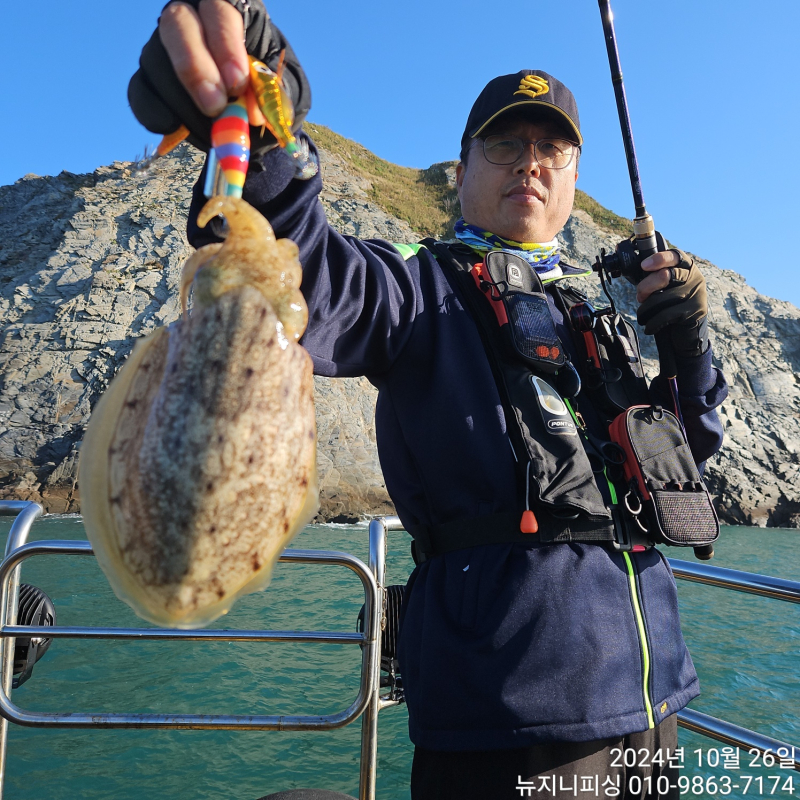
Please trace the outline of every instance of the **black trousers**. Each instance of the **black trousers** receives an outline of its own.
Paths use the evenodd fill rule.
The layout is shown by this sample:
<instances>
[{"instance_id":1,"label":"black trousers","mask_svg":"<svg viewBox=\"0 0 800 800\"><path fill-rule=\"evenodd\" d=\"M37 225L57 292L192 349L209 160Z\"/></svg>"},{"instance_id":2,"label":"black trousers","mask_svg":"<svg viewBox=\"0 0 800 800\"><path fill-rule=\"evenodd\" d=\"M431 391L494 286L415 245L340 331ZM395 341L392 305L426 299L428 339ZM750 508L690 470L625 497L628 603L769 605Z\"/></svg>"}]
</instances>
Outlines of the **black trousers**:
<instances>
[{"instance_id":1,"label":"black trousers","mask_svg":"<svg viewBox=\"0 0 800 800\"><path fill-rule=\"evenodd\" d=\"M677 745L677 718L673 714L654 729L617 738L575 743L559 742L508 750L445 752L415 748L411 779L411 800L525 800L529 798L576 798L615 797L625 800L645 798L665 798L672 800L679 797L678 782L679 773L673 755Z\"/></svg>"}]
</instances>

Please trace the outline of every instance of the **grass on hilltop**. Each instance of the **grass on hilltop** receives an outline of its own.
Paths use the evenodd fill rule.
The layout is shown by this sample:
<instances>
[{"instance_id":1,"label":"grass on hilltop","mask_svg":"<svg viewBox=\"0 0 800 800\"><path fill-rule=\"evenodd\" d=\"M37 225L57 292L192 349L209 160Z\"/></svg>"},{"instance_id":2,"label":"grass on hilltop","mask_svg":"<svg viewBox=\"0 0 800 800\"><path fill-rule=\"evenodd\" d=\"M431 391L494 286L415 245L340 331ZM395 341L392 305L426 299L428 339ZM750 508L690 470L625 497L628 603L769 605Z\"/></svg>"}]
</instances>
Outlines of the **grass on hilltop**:
<instances>
[{"instance_id":1,"label":"grass on hilltop","mask_svg":"<svg viewBox=\"0 0 800 800\"><path fill-rule=\"evenodd\" d=\"M584 210L597 225L613 233L626 238L633 234L633 225L631 220L618 215L603 206L583 191L577 189L575 195L574 208Z\"/></svg>"},{"instance_id":2,"label":"grass on hilltop","mask_svg":"<svg viewBox=\"0 0 800 800\"><path fill-rule=\"evenodd\" d=\"M460 215L460 208L455 188L448 181L446 169L455 165L455 161L435 164L426 169L402 167L383 160L361 145L340 135L321 125L306 122L303 126L322 148L348 162L354 172L368 181L370 185L369 194L372 200L389 214L405 221L418 233L439 238L452 238L453 225ZM584 210L600 226L625 238L633 233L631 221L611 212L581 190L576 190L575 208Z\"/></svg>"},{"instance_id":3,"label":"grass on hilltop","mask_svg":"<svg viewBox=\"0 0 800 800\"><path fill-rule=\"evenodd\" d=\"M455 189L449 185L444 170L448 164L436 165L427 169L417 169L398 166L378 157L361 145L345 138L321 125L305 123L304 127L320 147L344 159L356 174L366 179L371 185L369 192L371 199L388 213L407 222L416 231L427 236L448 238L453 235L452 225L460 215L458 200Z\"/></svg>"}]
</instances>

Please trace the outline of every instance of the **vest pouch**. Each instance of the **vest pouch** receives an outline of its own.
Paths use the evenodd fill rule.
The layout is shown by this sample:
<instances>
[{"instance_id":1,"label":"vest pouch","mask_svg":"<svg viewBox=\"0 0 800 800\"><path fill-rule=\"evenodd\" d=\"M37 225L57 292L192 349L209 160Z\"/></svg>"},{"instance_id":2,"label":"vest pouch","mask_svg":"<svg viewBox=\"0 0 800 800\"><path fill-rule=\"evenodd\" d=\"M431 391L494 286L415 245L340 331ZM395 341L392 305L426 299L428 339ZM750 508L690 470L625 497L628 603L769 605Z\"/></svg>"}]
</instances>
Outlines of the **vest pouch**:
<instances>
[{"instance_id":1,"label":"vest pouch","mask_svg":"<svg viewBox=\"0 0 800 800\"><path fill-rule=\"evenodd\" d=\"M614 419L609 429L610 438L625 451L624 474L630 490L623 502L626 511L645 528L655 542L673 546L700 547L713 543L719 536L719 523L709 494L698 472L682 426L674 414L659 407L640 405L628 409Z\"/></svg>"},{"instance_id":2,"label":"vest pouch","mask_svg":"<svg viewBox=\"0 0 800 800\"><path fill-rule=\"evenodd\" d=\"M620 315L611 313L607 309L597 313L586 302L570 307L570 320L580 335L584 359L580 372L586 387L594 392L593 397L607 414L615 416L634 405L646 403L648 397L647 384L642 364L637 335L633 326ZM583 310L587 306L591 309L588 313Z\"/></svg>"},{"instance_id":3,"label":"vest pouch","mask_svg":"<svg viewBox=\"0 0 800 800\"><path fill-rule=\"evenodd\" d=\"M494 251L487 253L480 272L482 287L488 294L512 352L526 364L539 371L552 374L566 363L566 354L556 331L551 312L540 280L528 262L519 256L503 251ZM502 309L495 307L498 303L502 305Z\"/></svg>"},{"instance_id":4,"label":"vest pouch","mask_svg":"<svg viewBox=\"0 0 800 800\"><path fill-rule=\"evenodd\" d=\"M519 445L512 440L518 460L524 464L523 458L527 459L526 481L531 505L545 506L553 515L567 518L582 514L599 521L607 522L612 518L598 487L579 432L563 400L548 381L519 366L515 369L506 371L507 390L517 418L518 429L522 436L525 452L519 453Z\"/></svg>"}]
</instances>

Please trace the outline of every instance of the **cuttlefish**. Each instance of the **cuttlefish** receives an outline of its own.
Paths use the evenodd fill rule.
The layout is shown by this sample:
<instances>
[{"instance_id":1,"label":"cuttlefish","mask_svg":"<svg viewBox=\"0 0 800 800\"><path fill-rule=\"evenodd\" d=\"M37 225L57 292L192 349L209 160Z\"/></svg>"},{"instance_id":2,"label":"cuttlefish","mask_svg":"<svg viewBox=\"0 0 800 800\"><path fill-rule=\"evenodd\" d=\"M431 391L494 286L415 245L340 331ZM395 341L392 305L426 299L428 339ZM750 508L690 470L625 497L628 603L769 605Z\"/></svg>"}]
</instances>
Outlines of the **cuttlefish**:
<instances>
[{"instance_id":1,"label":"cuttlefish","mask_svg":"<svg viewBox=\"0 0 800 800\"><path fill-rule=\"evenodd\" d=\"M79 482L84 523L96 556L115 593L142 618L163 626L186 628L202 627L228 611L239 596L265 588L277 559L289 540L310 520L317 508L316 439L311 358L297 342L307 323L307 309L299 288L302 272L295 243L276 239L268 221L242 199L217 197L208 202L197 218L201 228L217 215L225 217L229 232L223 244L211 244L196 251L184 266L181 284L182 318L140 340L93 410L81 451ZM193 291L192 311L187 314L187 296Z\"/></svg>"}]
</instances>

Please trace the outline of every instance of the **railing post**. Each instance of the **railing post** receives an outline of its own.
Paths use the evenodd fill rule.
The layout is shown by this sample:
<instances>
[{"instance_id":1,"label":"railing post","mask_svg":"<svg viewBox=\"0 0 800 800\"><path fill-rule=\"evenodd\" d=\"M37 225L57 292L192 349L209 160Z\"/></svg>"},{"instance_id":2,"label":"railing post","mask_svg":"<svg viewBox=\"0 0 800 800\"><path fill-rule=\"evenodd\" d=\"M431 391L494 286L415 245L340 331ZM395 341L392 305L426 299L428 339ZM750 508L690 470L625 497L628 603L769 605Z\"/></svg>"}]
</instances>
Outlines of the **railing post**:
<instances>
[{"instance_id":1,"label":"railing post","mask_svg":"<svg viewBox=\"0 0 800 800\"><path fill-rule=\"evenodd\" d=\"M372 572L378 587L378 600L373 627L377 638L378 656L375 660L373 679L374 691L362 718L361 752L359 790L359 800L375 800L377 765L377 733L378 715L380 708L380 653L382 632L385 625L384 601L385 597L385 567L387 526L383 519L379 518L371 521L369 527L369 567Z\"/></svg>"},{"instance_id":2,"label":"railing post","mask_svg":"<svg viewBox=\"0 0 800 800\"><path fill-rule=\"evenodd\" d=\"M5 550L6 555L26 543L33 521L43 513L43 507L36 503L21 501L0 501L0 516L16 516L9 533ZM17 567L11 577L3 606L6 610L5 617L0 622L3 626L15 624L18 607L20 567ZM10 695L12 687L15 638L4 638L2 645L2 664L0 677L6 695ZM0 721L0 800L2 800L4 793L8 730L8 721L4 717Z\"/></svg>"}]
</instances>

